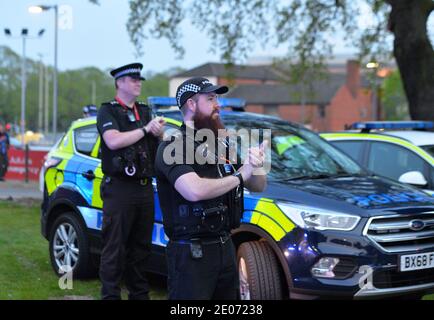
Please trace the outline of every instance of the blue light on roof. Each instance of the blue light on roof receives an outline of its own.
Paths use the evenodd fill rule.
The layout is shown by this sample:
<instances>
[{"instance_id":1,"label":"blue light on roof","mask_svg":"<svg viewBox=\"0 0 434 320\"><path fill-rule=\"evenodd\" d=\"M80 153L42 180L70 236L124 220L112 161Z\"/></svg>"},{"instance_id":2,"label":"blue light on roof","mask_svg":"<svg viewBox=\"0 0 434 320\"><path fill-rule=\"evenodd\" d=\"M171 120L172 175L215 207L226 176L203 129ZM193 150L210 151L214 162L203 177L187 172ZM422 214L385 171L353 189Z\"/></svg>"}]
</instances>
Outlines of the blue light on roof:
<instances>
[{"instance_id":1,"label":"blue light on roof","mask_svg":"<svg viewBox=\"0 0 434 320\"><path fill-rule=\"evenodd\" d=\"M176 99L173 97L148 97L148 103L150 106L161 107L166 107L177 106ZM237 98L218 98L219 106L222 108L227 107L240 108L244 108L246 103L247 102L243 99Z\"/></svg>"},{"instance_id":2,"label":"blue light on roof","mask_svg":"<svg viewBox=\"0 0 434 320\"><path fill-rule=\"evenodd\" d=\"M237 98L218 98L219 106L222 107L231 107L244 108L246 103L247 102L243 99Z\"/></svg>"},{"instance_id":3,"label":"blue light on roof","mask_svg":"<svg viewBox=\"0 0 434 320\"><path fill-rule=\"evenodd\" d=\"M350 128L353 129L360 129L364 130L377 129L429 129L434 128L434 122L430 121L372 121L368 122L357 122L352 124Z\"/></svg>"},{"instance_id":4,"label":"blue light on roof","mask_svg":"<svg viewBox=\"0 0 434 320\"><path fill-rule=\"evenodd\" d=\"M173 97L148 97L148 104L151 106L169 107L173 106L177 106L176 99Z\"/></svg>"}]
</instances>

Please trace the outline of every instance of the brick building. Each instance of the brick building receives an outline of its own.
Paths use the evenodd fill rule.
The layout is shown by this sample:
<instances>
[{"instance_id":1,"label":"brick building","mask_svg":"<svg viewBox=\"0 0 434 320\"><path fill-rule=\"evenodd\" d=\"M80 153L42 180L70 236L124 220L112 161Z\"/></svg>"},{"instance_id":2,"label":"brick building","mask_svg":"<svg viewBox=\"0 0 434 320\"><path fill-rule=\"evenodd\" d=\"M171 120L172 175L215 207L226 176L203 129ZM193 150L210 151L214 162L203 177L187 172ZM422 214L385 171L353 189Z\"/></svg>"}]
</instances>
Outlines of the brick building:
<instances>
[{"instance_id":1,"label":"brick building","mask_svg":"<svg viewBox=\"0 0 434 320\"><path fill-rule=\"evenodd\" d=\"M246 111L279 116L283 119L304 124L316 131L330 131L343 130L346 124L350 124L357 121L366 121L373 120L373 110L370 84L366 76L361 75L359 64L355 61L349 60L346 64L329 66L327 77L321 80L313 78L308 81L308 85L291 85L284 83L285 75L271 65L251 66L244 66L236 65L231 68L226 68L224 64L208 63L174 76L170 81L170 95L174 96L177 86L189 77L202 76L209 78L211 82L230 86L230 92L225 96L242 98L246 100Z\"/></svg>"}]
</instances>

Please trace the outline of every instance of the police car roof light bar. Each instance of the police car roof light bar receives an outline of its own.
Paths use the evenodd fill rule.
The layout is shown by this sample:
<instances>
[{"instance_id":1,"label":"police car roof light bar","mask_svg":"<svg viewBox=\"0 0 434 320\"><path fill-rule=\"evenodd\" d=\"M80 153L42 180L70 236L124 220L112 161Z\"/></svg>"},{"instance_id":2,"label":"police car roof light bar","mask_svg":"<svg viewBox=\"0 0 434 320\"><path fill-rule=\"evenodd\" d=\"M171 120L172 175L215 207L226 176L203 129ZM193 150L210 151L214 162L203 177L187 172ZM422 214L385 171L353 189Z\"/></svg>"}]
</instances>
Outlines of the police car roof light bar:
<instances>
[{"instance_id":1,"label":"police car roof light bar","mask_svg":"<svg viewBox=\"0 0 434 320\"><path fill-rule=\"evenodd\" d=\"M160 108L177 106L176 99L173 97L161 97L151 96L153 97L148 97L148 104L153 108ZM244 109L246 102L244 99L236 98L218 98L218 101L221 108L231 108L235 110L244 110Z\"/></svg>"},{"instance_id":2,"label":"police car roof light bar","mask_svg":"<svg viewBox=\"0 0 434 320\"><path fill-rule=\"evenodd\" d=\"M350 129L358 129L364 132L368 132L374 129L406 129L421 130L425 130L434 128L434 122L430 121L369 121L367 122L359 122L353 123L350 127Z\"/></svg>"}]
</instances>

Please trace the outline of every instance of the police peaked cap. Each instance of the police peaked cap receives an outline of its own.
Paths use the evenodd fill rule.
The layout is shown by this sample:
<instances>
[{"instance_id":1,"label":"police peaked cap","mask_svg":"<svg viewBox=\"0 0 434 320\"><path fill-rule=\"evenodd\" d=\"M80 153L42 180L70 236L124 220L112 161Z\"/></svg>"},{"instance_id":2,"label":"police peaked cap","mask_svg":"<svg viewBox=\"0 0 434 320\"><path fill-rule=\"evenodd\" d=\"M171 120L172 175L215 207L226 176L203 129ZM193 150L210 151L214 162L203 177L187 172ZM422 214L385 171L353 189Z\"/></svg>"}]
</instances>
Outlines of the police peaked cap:
<instances>
[{"instance_id":1,"label":"police peaked cap","mask_svg":"<svg viewBox=\"0 0 434 320\"><path fill-rule=\"evenodd\" d=\"M145 80L145 78L141 76L141 71L143 67L144 66L140 63L130 63L132 64L125 65L110 71L111 76L115 78L115 80L125 76L128 76L136 79Z\"/></svg>"},{"instance_id":2,"label":"police peaked cap","mask_svg":"<svg viewBox=\"0 0 434 320\"><path fill-rule=\"evenodd\" d=\"M181 108L187 100L197 93L209 93L214 92L217 94L223 94L228 92L228 87L226 86L213 85L208 79L201 77L194 77L196 78L191 78L185 81L177 88L176 97L177 105Z\"/></svg>"}]
</instances>

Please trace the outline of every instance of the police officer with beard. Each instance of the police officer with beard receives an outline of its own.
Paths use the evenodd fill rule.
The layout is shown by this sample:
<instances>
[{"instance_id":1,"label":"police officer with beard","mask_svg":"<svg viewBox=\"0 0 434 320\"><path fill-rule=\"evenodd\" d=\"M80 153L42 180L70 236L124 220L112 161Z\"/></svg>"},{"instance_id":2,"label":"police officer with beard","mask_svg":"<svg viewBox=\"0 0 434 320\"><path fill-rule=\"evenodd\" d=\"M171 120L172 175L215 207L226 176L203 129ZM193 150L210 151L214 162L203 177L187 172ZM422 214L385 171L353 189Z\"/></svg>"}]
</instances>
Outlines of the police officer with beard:
<instances>
[{"instance_id":1,"label":"police officer with beard","mask_svg":"<svg viewBox=\"0 0 434 320\"><path fill-rule=\"evenodd\" d=\"M215 86L207 79L199 77L187 80L178 87L176 96L177 102L183 115L184 122L180 131L172 136L172 140L163 142L159 145L155 164L159 198L163 215L164 228L169 240L166 250L168 266L168 299L237 299L239 284L235 249L230 236L230 231L239 226L243 211L243 187L256 192L262 191L266 185L266 175L262 168L264 157L264 146L250 148L246 163L233 165L227 161L217 161L222 158L228 159L228 139L215 137L203 145L194 140L200 129L208 129L215 134L225 128L220 119L217 95L228 92L227 86ZM204 159L193 157L192 161L188 161L189 154L202 155ZM192 153L187 150L189 142L195 147ZM217 153L218 145L222 151ZM208 149L207 145L215 145Z\"/></svg>"},{"instance_id":2,"label":"police officer with beard","mask_svg":"<svg viewBox=\"0 0 434 320\"><path fill-rule=\"evenodd\" d=\"M145 276L145 263L150 253L154 216L154 197L152 184L153 168L157 143L164 124L162 118L152 119L150 108L143 103L135 101L141 92L141 81L145 80L141 75L142 63L133 63L113 70L109 73L115 78L116 96L114 100L103 104L98 112L97 121L98 130L101 136L101 150L102 170L104 175L100 190L103 201L102 246L100 269L101 288L102 299L121 299L120 283L123 277L129 293L129 299L149 299L148 293L149 289L147 280Z\"/></svg>"}]
</instances>

